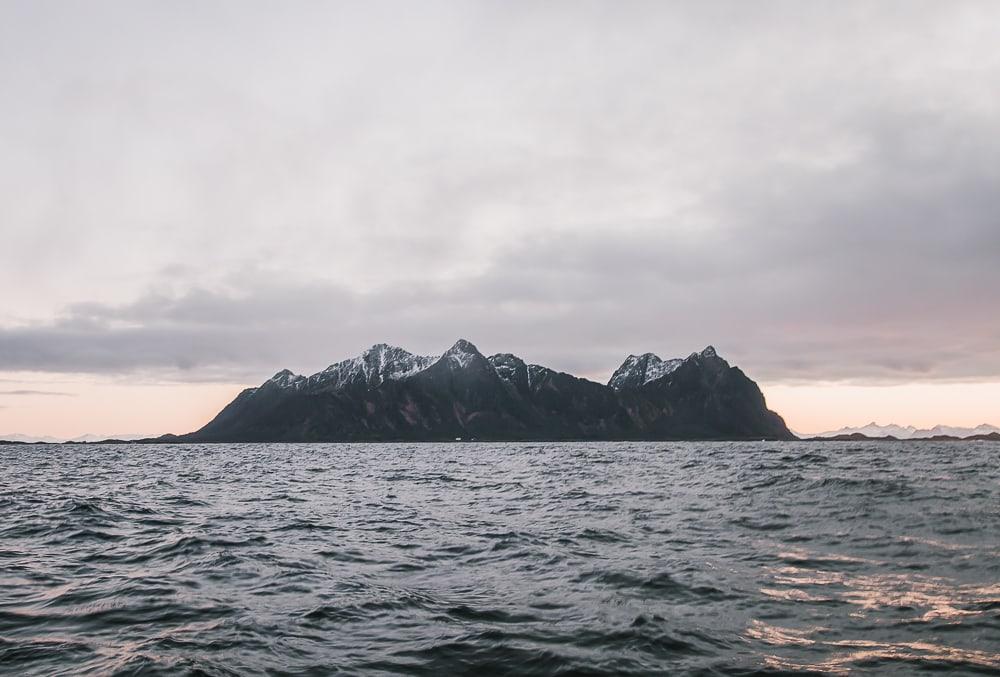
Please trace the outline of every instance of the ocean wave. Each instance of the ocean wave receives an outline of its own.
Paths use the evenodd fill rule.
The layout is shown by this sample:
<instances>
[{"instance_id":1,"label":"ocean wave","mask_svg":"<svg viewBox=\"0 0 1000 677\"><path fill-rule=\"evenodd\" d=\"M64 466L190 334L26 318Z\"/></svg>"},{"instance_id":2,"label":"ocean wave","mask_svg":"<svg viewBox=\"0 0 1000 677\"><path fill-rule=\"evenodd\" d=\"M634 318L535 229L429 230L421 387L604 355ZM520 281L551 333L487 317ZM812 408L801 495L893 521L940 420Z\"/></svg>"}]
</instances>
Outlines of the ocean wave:
<instances>
[{"instance_id":1,"label":"ocean wave","mask_svg":"<svg viewBox=\"0 0 1000 677\"><path fill-rule=\"evenodd\" d=\"M711 675L1000 673L999 565L1000 444L719 443L383 445L92 445L21 448L0 457L0 672L21 675L290 675L294 674Z\"/></svg>"}]
</instances>

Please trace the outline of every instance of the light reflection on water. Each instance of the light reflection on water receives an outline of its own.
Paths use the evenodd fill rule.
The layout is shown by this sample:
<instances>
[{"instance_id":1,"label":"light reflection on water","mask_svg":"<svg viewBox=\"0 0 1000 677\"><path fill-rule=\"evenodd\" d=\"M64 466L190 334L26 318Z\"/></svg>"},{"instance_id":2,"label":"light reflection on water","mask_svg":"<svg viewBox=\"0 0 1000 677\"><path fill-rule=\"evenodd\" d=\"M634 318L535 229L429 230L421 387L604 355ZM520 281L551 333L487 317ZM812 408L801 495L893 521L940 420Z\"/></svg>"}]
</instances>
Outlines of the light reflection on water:
<instances>
[{"instance_id":1,"label":"light reflection on water","mask_svg":"<svg viewBox=\"0 0 1000 677\"><path fill-rule=\"evenodd\" d=\"M671 675L761 675L794 672L908 675L934 670L957 674L1000 673L1000 444L922 443L658 443L378 445L223 445L0 447L0 673L44 676L175 674L237 675L346 674Z\"/></svg>"},{"instance_id":2,"label":"light reflection on water","mask_svg":"<svg viewBox=\"0 0 1000 677\"><path fill-rule=\"evenodd\" d=\"M889 561L796 549L778 552L778 558L793 564L767 568L768 580L760 589L761 594L783 601L825 605L828 610L825 621L844 616L855 622L900 626L909 623L950 623L958 625L974 617L996 618L1000 603L1000 583L985 584L963 583L950 578L912 573L856 573L815 568L806 565L838 563L879 567L892 566ZM765 664L773 669L846 674L866 664L885 661L954 664L1000 671L1000 653L922 641L880 641L868 639L823 638L832 631L829 626L783 627L752 618L744 636L774 647L808 648L825 655L821 660L809 662L773 654L765 655ZM965 551L965 557L990 558L997 553L992 546L951 543L929 538L901 537L899 541L927 545L947 551ZM894 613L891 619L878 614L887 610Z\"/></svg>"},{"instance_id":3,"label":"light reflection on water","mask_svg":"<svg viewBox=\"0 0 1000 677\"><path fill-rule=\"evenodd\" d=\"M856 575L850 573L809 570L793 566L787 566L771 570L773 582L787 587L777 588L761 587L761 593L783 599L809 601L840 601L856 605L864 609L892 608L925 610L919 620L977 615L990 612L994 606L1000 605L1000 584L985 585L961 584L941 578L909 574ZM803 586L824 586L825 594L816 594L806 590Z\"/></svg>"},{"instance_id":4,"label":"light reflection on water","mask_svg":"<svg viewBox=\"0 0 1000 677\"><path fill-rule=\"evenodd\" d=\"M814 662L805 662L774 655L765 655L764 664L775 669L848 674L858 667L877 661L920 662L947 663L993 669L1000 669L1000 654L977 650L963 649L924 642L881 642L869 640L832 640L813 639L814 635L827 629L817 628L798 630L774 626L755 620L746 631L746 636L778 647L811 647L822 650L827 655L824 659Z\"/></svg>"}]
</instances>

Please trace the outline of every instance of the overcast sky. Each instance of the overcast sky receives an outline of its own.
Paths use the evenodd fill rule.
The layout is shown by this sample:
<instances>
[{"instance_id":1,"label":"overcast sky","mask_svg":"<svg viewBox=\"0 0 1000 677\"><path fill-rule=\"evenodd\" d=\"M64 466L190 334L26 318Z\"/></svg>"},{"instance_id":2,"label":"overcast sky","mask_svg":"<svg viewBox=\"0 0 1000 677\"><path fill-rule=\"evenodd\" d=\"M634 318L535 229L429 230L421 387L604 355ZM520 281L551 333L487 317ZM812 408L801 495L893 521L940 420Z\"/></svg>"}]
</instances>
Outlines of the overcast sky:
<instances>
[{"instance_id":1,"label":"overcast sky","mask_svg":"<svg viewBox=\"0 0 1000 677\"><path fill-rule=\"evenodd\" d=\"M510 351L559 369L603 379L632 351L683 356L710 343L759 382L776 388L848 386L986 388L1000 383L1000 7L998 2L287 2L66 2L0 1L0 387L0 432L42 428L99 386L108 403L129 383L169 385L175 397L218 391L218 401L286 366L309 374L381 340L434 354L464 336L489 352ZM95 421L109 433L152 422L124 418Z\"/></svg>"}]
</instances>

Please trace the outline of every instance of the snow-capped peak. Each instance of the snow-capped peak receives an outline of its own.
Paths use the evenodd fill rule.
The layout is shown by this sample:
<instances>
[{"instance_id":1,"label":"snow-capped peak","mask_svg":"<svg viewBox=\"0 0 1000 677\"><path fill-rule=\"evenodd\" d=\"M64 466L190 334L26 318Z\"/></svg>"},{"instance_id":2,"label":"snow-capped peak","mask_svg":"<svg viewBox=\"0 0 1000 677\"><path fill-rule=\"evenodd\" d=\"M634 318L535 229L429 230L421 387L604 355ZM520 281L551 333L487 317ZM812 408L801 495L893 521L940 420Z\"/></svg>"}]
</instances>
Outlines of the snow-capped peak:
<instances>
[{"instance_id":1,"label":"snow-capped peak","mask_svg":"<svg viewBox=\"0 0 1000 677\"><path fill-rule=\"evenodd\" d=\"M685 361L679 358L664 360L652 353L645 353L641 355L629 355L623 363L614 373L609 381L608 385L615 390L619 390L623 388L635 388L665 376L673 372Z\"/></svg>"},{"instance_id":2,"label":"snow-capped peak","mask_svg":"<svg viewBox=\"0 0 1000 677\"><path fill-rule=\"evenodd\" d=\"M445 354L463 353L474 354L479 354L479 352L475 345L465 339L458 339L452 347L448 349Z\"/></svg>"},{"instance_id":3,"label":"snow-capped peak","mask_svg":"<svg viewBox=\"0 0 1000 677\"><path fill-rule=\"evenodd\" d=\"M515 355L508 353L504 353L491 356L487 359L497 373L503 380L513 382L517 380L519 374L527 375L527 366L524 361Z\"/></svg>"},{"instance_id":4,"label":"snow-capped peak","mask_svg":"<svg viewBox=\"0 0 1000 677\"><path fill-rule=\"evenodd\" d=\"M320 384L327 388L338 389L351 384L363 383L370 387L376 387L385 381L400 379L425 369L436 361L437 357L415 355L403 349L383 343L379 343L364 351L360 356L348 359L331 365L324 370L310 377L310 381Z\"/></svg>"},{"instance_id":5,"label":"snow-capped peak","mask_svg":"<svg viewBox=\"0 0 1000 677\"><path fill-rule=\"evenodd\" d=\"M281 388L298 387L306 381L305 377L298 375L287 369L283 369L270 378L269 382L274 384Z\"/></svg>"},{"instance_id":6,"label":"snow-capped peak","mask_svg":"<svg viewBox=\"0 0 1000 677\"><path fill-rule=\"evenodd\" d=\"M468 366L476 356L481 356L475 345L464 339L459 339L456 343L443 354L441 359L448 359L458 366L463 368Z\"/></svg>"},{"instance_id":7,"label":"snow-capped peak","mask_svg":"<svg viewBox=\"0 0 1000 677\"><path fill-rule=\"evenodd\" d=\"M378 343L365 350L361 355L332 364L325 369L307 378L293 374L285 369L269 380L283 387L293 386L297 388L307 385L324 391L337 390L350 386L360 386L375 388L387 381L402 379L417 373L444 359L461 368L468 366L477 356L482 357L476 347L471 343L463 339L458 341L441 356L428 356L416 355L404 349L384 343Z\"/></svg>"}]
</instances>

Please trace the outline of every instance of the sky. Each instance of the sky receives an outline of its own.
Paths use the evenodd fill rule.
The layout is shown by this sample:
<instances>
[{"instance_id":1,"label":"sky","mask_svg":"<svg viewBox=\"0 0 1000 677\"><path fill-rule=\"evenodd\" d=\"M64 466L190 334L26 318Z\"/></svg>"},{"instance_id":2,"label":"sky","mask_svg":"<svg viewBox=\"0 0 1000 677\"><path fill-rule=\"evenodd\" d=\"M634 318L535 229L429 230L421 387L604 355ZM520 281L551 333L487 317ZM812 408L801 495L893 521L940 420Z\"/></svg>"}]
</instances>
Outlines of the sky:
<instances>
[{"instance_id":1,"label":"sky","mask_svg":"<svg viewBox=\"0 0 1000 677\"><path fill-rule=\"evenodd\" d=\"M709 344L751 376L794 430L813 432L876 421L925 426L1000 422L1000 2L978 2L413 2L4 1L0 10L0 433L55 435L187 432L205 423L244 386L258 384L283 367L310 374L380 341L435 355L463 336L485 352L514 352L528 360L603 382L630 352L682 357Z\"/></svg>"}]
</instances>

